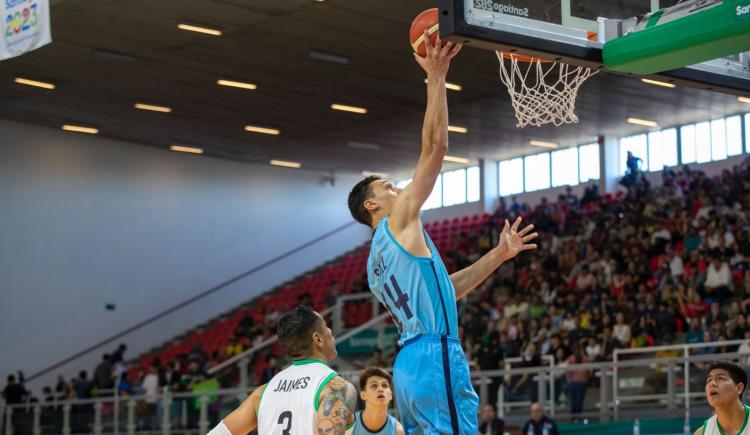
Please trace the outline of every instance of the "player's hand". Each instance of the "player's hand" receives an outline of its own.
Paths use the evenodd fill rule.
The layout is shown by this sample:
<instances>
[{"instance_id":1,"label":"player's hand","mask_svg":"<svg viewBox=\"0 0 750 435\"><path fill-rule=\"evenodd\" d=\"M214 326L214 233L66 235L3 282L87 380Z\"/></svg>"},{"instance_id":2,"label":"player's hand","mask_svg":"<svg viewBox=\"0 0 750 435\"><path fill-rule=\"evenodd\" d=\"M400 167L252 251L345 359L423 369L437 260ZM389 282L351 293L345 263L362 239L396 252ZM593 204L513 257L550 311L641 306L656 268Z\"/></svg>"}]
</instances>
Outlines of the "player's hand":
<instances>
[{"instance_id":1,"label":"player's hand","mask_svg":"<svg viewBox=\"0 0 750 435\"><path fill-rule=\"evenodd\" d=\"M447 75L451 59L456 56L461 49L462 45L458 43L448 42L443 44L438 33L434 47L430 41L430 35L425 28L424 35L426 54L425 58L414 52L414 55L416 60L429 76L443 76Z\"/></svg>"},{"instance_id":2,"label":"player's hand","mask_svg":"<svg viewBox=\"0 0 750 435\"><path fill-rule=\"evenodd\" d=\"M513 258L523 251L536 249L538 245L529 243L538 237L538 233L529 233L535 228L533 224L528 225L519 231L518 228L523 220L519 216L511 226L506 218L503 230L500 235L497 248L506 260Z\"/></svg>"}]
</instances>

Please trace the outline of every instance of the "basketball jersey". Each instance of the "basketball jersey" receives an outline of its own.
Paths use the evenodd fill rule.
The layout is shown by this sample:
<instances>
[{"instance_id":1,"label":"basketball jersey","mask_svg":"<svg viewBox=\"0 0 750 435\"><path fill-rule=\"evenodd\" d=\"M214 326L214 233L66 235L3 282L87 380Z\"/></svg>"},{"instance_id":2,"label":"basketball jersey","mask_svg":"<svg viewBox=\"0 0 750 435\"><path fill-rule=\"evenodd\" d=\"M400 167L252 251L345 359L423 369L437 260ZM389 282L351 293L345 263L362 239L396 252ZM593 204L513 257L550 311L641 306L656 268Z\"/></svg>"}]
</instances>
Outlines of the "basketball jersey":
<instances>
[{"instance_id":1,"label":"basketball jersey","mask_svg":"<svg viewBox=\"0 0 750 435\"><path fill-rule=\"evenodd\" d=\"M441 335L458 336L455 290L445 267L434 244L427 233L423 230L426 243L431 253L431 257L418 257L411 254L398 243L388 228L388 217L379 223L374 233L367 265L369 287L378 300L386 307L398 328L400 335L399 345L403 345L407 341L420 335Z\"/></svg>"},{"instance_id":2,"label":"basketball jersey","mask_svg":"<svg viewBox=\"0 0 750 435\"><path fill-rule=\"evenodd\" d=\"M362 411L355 413L356 421L349 435L368 435L372 434L381 435L397 435L398 424L396 419L390 415L388 415L384 426L379 429L375 427L376 433L364 426L361 415Z\"/></svg>"},{"instance_id":3,"label":"basketball jersey","mask_svg":"<svg viewBox=\"0 0 750 435\"><path fill-rule=\"evenodd\" d=\"M702 435L724 435L724 432L721 428L719 424L717 415L714 415L708 419L704 422L703 427ZM750 417L750 407L749 407L743 403L745 414L744 422L742 427L737 435L750 435L750 427L748 424L748 417Z\"/></svg>"},{"instance_id":4,"label":"basketball jersey","mask_svg":"<svg viewBox=\"0 0 750 435\"><path fill-rule=\"evenodd\" d=\"M314 421L317 411L321 390L338 374L322 361L311 359L293 361L293 364L273 377L262 393L257 411L258 425L258 435L265 435L276 434L285 435L291 434L298 435L314 434Z\"/></svg>"}]
</instances>

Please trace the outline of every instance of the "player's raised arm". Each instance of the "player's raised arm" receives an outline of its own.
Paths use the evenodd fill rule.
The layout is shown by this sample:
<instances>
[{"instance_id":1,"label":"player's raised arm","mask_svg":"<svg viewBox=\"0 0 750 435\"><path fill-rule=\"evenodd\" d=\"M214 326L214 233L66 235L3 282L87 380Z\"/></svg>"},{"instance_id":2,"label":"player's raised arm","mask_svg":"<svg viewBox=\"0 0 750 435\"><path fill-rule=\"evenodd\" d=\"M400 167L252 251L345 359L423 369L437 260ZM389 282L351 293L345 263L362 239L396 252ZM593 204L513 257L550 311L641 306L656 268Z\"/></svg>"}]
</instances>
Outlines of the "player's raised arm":
<instances>
[{"instance_id":1,"label":"player's raised arm","mask_svg":"<svg viewBox=\"0 0 750 435\"><path fill-rule=\"evenodd\" d=\"M258 422L257 409L260 403L260 398L266 385L259 387L236 409L226 417L215 427L207 435L229 435L246 434L257 428Z\"/></svg>"},{"instance_id":2,"label":"player's raised arm","mask_svg":"<svg viewBox=\"0 0 750 435\"><path fill-rule=\"evenodd\" d=\"M422 144L420 156L411 182L400 194L395 204L390 220L393 229L397 231L419 217L420 209L431 193L441 169L443 159L448 149L448 113L445 83L451 59L459 52L461 45L449 42L442 46L439 36L434 47L431 43L429 35L425 29L425 38L426 56L422 57L415 53L415 59L427 74L427 105L422 132Z\"/></svg>"},{"instance_id":3,"label":"player's raised arm","mask_svg":"<svg viewBox=\"0 0 750 435\"><path fill-rule=\"evenodd\" d=\"M513 258L523 251L536 249L537 245L532 243L539 235L535 232L531 232L535 226L529 225L519 230L522 220L519 216L511 226L506 219L504 228L500 236L497 246L471 265L451 275L450 277L455 289L456 299L460 299L480 284L493 272L505 262Z\"/></svg>"},{"instance_id":4,"label":"player's raised arm","mask_svg":"<svg viewBox=\"0 0 750 435\"><path fill-rule=\"evenodd\" d=\"M316 415L315 414L314 425L312 433L319 434L344 435L347 429L354 424L354 412L357 402L357 395L356 388L350 383L339 376L337 376L326 385L321 392Z\"/></svg>"}]
</instances>

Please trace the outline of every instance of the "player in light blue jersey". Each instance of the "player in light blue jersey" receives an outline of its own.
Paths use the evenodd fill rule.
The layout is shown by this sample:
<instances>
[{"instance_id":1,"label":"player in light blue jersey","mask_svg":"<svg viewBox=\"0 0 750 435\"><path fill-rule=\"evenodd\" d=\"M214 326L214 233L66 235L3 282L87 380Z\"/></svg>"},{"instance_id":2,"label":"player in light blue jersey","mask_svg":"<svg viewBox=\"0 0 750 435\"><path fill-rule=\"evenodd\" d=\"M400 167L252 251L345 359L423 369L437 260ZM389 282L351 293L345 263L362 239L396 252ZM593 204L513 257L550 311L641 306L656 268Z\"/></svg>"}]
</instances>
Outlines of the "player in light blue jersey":
<instances>
[{"instance_id":1,"label":"player in light blue jersey","mask_svg":"<svg viewBox=\"0 0 750 435\"><path fill-rule=\"evenodd\" d=\"M404 435L404 429L396 419L388 413L388 408L392 400L392 377L385 369L378 367L369 367L360 374L360 397L365 404L365 409L355 414L355 422L351 431L346 435Z\"/></svg>"},{"instance_id":2,"label":"player in light blue jersey","mask_svg":"<svg viewBox=\"0 0 750 435\"><path fill-rule=\"evenodd\" d=\"M349 196L349 207L353 217L359 222L374 229L367 269L370 289L390 313L400 332L401 349L394 365L395 396L401 420L406 434L477 434L478 398L472 386L468 366L459 339L456 301L476 287L504 262L514 257L522 251L537 248L531 243L537 236L531 224L519 231L520 218L511 225L506 221L497 246L471 266L449 275L434 245L424 230L420 217L420 209L433 190L448 148L448 114L445 84L451 60L462 46L448 42L444 46L439 39L434 46L428 42L426 57L414 56L427 75L427 106L423 128L421 153L411 183L403 189L396 188L393 183L375 176L366 178L355 186Z\"/></svg>"}]
</instances>

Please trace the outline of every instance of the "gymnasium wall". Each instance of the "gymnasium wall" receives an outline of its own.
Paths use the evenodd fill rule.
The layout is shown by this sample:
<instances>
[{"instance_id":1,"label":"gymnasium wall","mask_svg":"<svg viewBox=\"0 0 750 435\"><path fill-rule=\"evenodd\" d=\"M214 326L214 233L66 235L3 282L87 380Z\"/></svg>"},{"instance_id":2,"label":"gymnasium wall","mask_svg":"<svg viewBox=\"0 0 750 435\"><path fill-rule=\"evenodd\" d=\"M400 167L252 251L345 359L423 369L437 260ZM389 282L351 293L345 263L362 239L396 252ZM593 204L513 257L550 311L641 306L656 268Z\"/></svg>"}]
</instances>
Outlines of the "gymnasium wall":
<instances>
[{"instance_id":1,"label":"gymnasium wall","mask_svg":"<svg viewBox=\"0 0 750 435\"><path fill-rule=\"evenodd\" d=\"M228 279L352 221L346 206L347 193L360 176L339 176L334 186L323 183L319 173L220 160L0 120L0 367L1 376L21 368L29 376ZM104 351L112 351L120 341L128 344L130 357L150 348L366 241L371 233L355 223L332 236L157 321L60 368L30 384L35 391L53 382L59 372L69 377L80 368L92 370ZM108 302L117 305L114 311L104 310Z\"/></svg>"}]
</instances>

